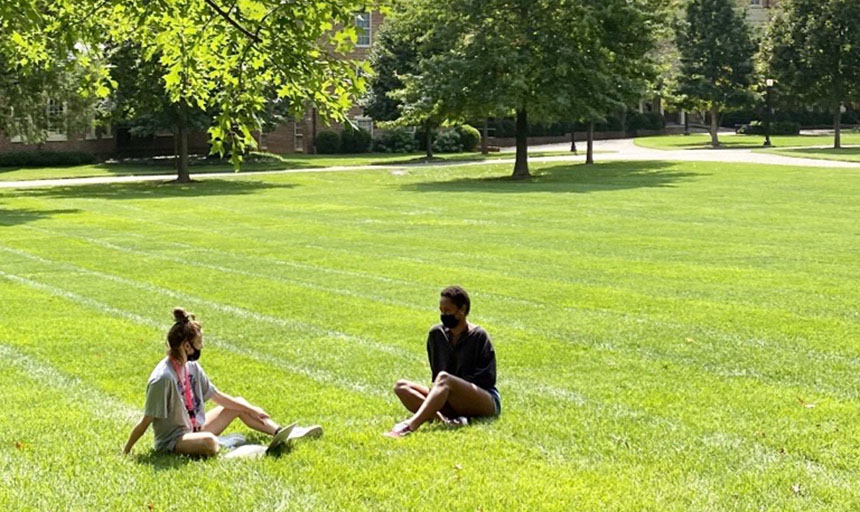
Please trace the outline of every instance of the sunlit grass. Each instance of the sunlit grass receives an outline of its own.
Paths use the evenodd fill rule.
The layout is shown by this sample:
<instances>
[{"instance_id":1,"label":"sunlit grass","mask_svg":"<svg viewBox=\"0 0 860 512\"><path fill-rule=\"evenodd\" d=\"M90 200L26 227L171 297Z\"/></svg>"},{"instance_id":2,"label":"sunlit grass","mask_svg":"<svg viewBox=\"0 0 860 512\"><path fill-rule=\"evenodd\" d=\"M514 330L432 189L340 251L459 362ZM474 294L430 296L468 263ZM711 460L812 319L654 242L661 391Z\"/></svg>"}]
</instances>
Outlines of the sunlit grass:
<instances>
[{"instance_id":1,"label":"sunlit grass","mask_svg":"<svg viewBox=\"0 0 860 512\"><path fill-rule=\"evenodd\" d=\"M857 268L860 171L702 163L641 162L592 165L534 164L537 178L524 182L509 181L510 164L409 170L395 175L385 170L211 179L187 186L126 184L0 191L0 386L5 409L0 418L1 507L11 510L412 510L855 510L860 503L857 398L860 280ZM185 305L203 321L207 339L201 361L216 386L264 406L276 420L322 423L327 434L280 458L255 461L195 460L151 454L152 433L143 437L129 460L118 454L143 404L147 375L163 355L163 340L174 305ZM438 291L452 282L465 286L473 295L472 321L485 327L495 340L504 413L499 419L452 432L433 426L398 442L380 436L405 414L390 391L397 377L427 382L426 329L438 319Z\"/></svg>"}]
</instances>

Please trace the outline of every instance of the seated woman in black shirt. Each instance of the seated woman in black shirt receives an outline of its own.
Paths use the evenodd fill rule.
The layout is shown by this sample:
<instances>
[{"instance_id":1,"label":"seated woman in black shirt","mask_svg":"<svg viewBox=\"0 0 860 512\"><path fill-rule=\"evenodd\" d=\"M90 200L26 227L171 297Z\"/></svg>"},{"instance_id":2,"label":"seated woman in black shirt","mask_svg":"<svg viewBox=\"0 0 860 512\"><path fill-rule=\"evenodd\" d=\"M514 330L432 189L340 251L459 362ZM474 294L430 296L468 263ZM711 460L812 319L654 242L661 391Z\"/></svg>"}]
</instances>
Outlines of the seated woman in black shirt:
<instances>
[{"instance_id":1,"label":"seated woman in black shirt","mask_svg":"<svg viewBox=\"0 0 860 512\"><path fill-rule=\"evenodd\" d=\"M467 322L467 316L470 310L470 300L466 291L456 285L442 290L440 299L441 325L433 326L428 335L427 348L433 381L432 388L428 389L420 384L404 380L397 381L394 392L413 416L395 426L385 435L395 438L402 437L416 431L423 423L436 419L455 426L467 423L467 417L485 416L495 416L501 413L500 395L496 387L496 364L494 350L488 334L480 327Z\"/></svg>"}]
</instances>

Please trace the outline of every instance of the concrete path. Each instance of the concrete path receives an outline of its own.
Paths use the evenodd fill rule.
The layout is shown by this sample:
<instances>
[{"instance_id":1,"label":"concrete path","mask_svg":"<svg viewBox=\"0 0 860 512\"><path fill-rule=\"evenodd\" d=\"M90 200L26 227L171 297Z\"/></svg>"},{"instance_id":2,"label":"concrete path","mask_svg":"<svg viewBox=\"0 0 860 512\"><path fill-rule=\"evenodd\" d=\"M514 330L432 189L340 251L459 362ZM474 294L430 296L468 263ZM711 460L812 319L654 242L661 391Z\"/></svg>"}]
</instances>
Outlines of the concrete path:
<instances>
[{"instance_id":1,"label":"concrete path","mask_svg":"<svg viewBox=\"0 0 860 512\"><path fill-rule=\"evenodd\" d=\"M608 161L629 160L633 161L654 160L687 161L741 163L783 165L813 167L854 168L860 168L860 163L832 160L801 158L791 157L748 149L703 149L663 150L640 147L635 144L633 139L615 139L617 140L595 141L595 151L602 152L595 155L595 161ZM563 151L571 148L569 143L531 147L529 151ZM585 147L585 142L577 142L580 153L584 153ZM502 151L513 151L510 147ZM570 157L560 157L566 159Z\"/></svg>"},{"instance_id":2,"label":"concrete path","mask_svg":"<svg viewBox=\"0 0 860 512\"><path fill-rule=\"evenodd\" d=\"M659 150L641 147L634 144L633 139L616 139L618 140L595 141L595 161L646 161L653 160L691 162L696 161L711 162L763 164L811 167L848 168L860 168L860 163L818 159L796 158L754 151L750 149L688 150ZM299 169L234 173L230 172L202 174L193 174L193 180L201 180L234 177L245 177L314 172L341 172L363 170L386 170L391 172L411 168L497 164L514 164L513 153L510 158L467 162L442 162L423 164L355 166L344 166L313 169ZM17 181L0 181L0 189L69 186L116 183L153 182L165 182L173 179L175 175L144 175L140 176L115 176ZM568 155L530 158L530 162L564 162L583 163L585 142L577 144L581 150L579 155ZM565 151L569 149L569 143L530 147L530 152ZM503 152L513 152L514 148L503 148Z\"/></svg>"}]
</instances>

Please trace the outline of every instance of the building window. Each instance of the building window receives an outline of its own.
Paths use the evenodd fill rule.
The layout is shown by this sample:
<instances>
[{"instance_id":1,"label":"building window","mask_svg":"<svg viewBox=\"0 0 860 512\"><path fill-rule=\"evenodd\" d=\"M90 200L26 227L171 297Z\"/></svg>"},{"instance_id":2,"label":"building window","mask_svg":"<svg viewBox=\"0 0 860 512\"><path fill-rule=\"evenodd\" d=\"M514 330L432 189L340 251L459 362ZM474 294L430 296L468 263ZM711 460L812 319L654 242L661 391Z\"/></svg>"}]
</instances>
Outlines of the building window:
<instances>
[{"instance_id":1,"label":"building window","mask_svg":"<svg viewBox=\"0 0 860 512\"><path fill-rule=\"evenodd\" d=\"M750 0L750 5L753 6L761 6L762 3L761 0Z\"/></svg>"},{"instance_id":2,"label":"building window","mask_svg":"<svg viewBox=\"0 0 860 512\"><path fill-rule=\"evenodd\" d=\"M371 24L372 14L369 12L355 14L355 24L358 29L358 33L357 46L362 47L367 47L371 46Z\"/></svg>"},{"instance_id":3,"label":"building window","mask_svg":"<svg viewBox=\"0 0 860 512\"><path fill-rule=\"evenodd\" d=\"M46 110L46 115L47 141L63 141L68 140L66 122L65 103L55 100L49 100Z\"/></svg>"},{"instance_id":4,"label":"building window","mask_svg":"<svg viewBox=\"0 0 860 512\"><path fill-rule=\"evenodd\" d=\"M297 152L304 152L304 121L301 119L293 120L294 124L294 150Z\"/></svg>"},{"instance_id":5,"label":"building window","mask_svg":"<svg viewBox=\"0 0 860 512\"><path fill-rule=\"evenodd\" d=\"M373 126L373 120L368 117L356 117L353 121L358 128L368 132L372 135L374 127Z\"/></svg>"},{"instance_id":6,"label":"building window","mask_svg":"<svg viewBox=\"0 0 860 512\"><path fill-rule=\"evenodd\" d=\"M110 124L98 125L93 124L86 133L85 138L87 140L110 139L113 137Z\"/></svg>"}]
</instances>

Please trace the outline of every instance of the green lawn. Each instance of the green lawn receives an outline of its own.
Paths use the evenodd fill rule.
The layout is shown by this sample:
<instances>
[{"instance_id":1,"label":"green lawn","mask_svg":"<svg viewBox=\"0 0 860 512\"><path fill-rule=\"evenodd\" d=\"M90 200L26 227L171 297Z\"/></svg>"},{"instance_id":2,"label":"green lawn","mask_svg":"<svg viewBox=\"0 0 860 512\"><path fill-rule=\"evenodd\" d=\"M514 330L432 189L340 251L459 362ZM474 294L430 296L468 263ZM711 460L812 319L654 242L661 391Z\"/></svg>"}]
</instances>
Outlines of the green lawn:
<instances>
[{"instance_id":1,"label":"green lawn","mask_svg":"<svg viewBox=\"0 0 860 512\"><path fill-rule=\"evenodd\" d=\"M573 166L556 163L532 166L541 176L527 183L505 180L510 164L346 173L312 173L205 180L190 186L129 184L0 191L0 391L5 405L0 420L0 508L8 510L559 510L679 511L856 510L860 507L860 422L857 379L860 372L860 275L857 267L860 170L642 162ZM150 431L127 460L118 454L143 405L146 378L161 357L172 306L188 306L205 324L206 342L201 361L218 388L260 403L279 421L319 422L327 429L323 439L304 443L283 457L256 461L204 460L152 455ZM497 349L502 418L453 432L434 426L396 442L380 435L405 416L390 390L398 377L427 381L425 330L438 319L438 291L447 284L460 283L474 295L472 320L490 331Z\"/></svg>"},{"instance_id":2,"label":"green lawn","mask_svg":"<svg viewBox=\"0 0 860 512\"><path fill-rule=\"evenodd\" d=\"M692 134L688 136L680 135L672 135L637 138L635 144L642 147L666 150L701 149L711 149L709 134ZM803 147L832 145L834 136L824 135L799 135L797 136L772 136L772 143L774 147ZM720 136L720 141L723 146L730 149L750 149L761 148L764 141L764 136L727 134ZM860 144L860 133L845 131L842 136L842 144Z\"/></svg>"},{"instance_id":3,"label":"green lawn","mask_svg":"<svg viewBox=\"0 0 860 512\"><path fill-rule=\"evenodd\" d=\"M309 169L344 166L348 167L374 165L396 165L422 163L424 153L412 154L368 154L346 155L311 155L293 154L283 155L265 154L264 158L245 163L242 168L244 172L298 169ZM176 173L168 162L151 161L130 163L125 162L78 166L62 168L9 168L0 167L0 181L10 181L114 176L169 175ZM497 152L486 156L476 153L438 154L436 161L464 162L504 159L513 159L515 155L509 152ZM233 171L233 167L226 163L207 163L201 162L191 166L192 174L220 173ZM529 154L534 157L571 155L566 150L552 152L533 152Z\"/></svg>"},{"instance_id":4,"label":"green lawn","mask_svg":"<svg viewBox=\"0 0 860 512\"><path fill-rule=\"evenodd\" d=\"M860 162L860 147L854 147L844 148L839 149L827 148L780 149L770 150L774 153L786 156L803 158L846 161L853 162Z\"/></svg>"}]
</instances>

